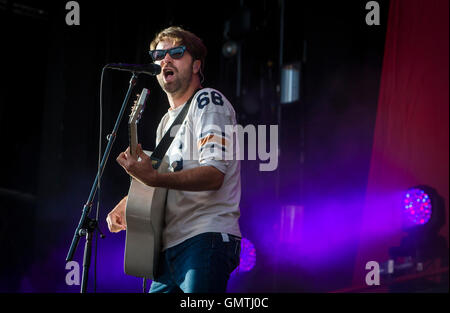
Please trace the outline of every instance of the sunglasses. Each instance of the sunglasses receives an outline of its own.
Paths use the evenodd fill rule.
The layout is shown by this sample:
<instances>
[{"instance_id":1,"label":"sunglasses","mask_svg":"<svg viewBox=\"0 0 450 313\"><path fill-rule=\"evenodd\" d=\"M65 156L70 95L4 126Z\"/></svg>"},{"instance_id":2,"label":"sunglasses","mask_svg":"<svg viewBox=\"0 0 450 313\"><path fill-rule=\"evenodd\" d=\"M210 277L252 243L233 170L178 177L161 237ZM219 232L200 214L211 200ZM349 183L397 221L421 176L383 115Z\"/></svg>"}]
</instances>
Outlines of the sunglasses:
<instances>
[{"instance_id":1,"label":"sunglasses","mask_svg":"<svg viewBox=\"0 0 450 313\"><path fill-rule=\"evenodd\" d=\"M149 51L150 56L151 56L153 61L158 61L163 60L167 53L169 53L170 57L174 59L179 59L183 57L185 50L186 52L186 47L184 46L180 46L165 50L153 50Z\"/></svg>"}]
</instances>

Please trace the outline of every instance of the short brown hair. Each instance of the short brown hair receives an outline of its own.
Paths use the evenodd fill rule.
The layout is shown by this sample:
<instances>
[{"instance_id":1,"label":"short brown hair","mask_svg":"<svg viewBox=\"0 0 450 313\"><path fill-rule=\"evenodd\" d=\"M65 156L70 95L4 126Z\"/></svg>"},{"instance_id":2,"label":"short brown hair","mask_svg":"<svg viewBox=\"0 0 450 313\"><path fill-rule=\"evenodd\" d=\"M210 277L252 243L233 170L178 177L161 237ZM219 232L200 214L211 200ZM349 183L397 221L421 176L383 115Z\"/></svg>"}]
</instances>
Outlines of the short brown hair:
<instances>
[{"instance_id":1,"label":"short brown hair","mask_svg":"<svg viewBox=\"0 0 450 313\"><path fill-rule=\"evenodd\" d=\"M155 49L159 42L169 39L173 40L175 44L183 45L186 46L187 51L191 54L194 60L200 60L202 71L204 68L205 59L207 54L207 50L201 39L191 32L177 26L172 26L163 30L158 33L150 44L150 49L153 50Z\"/></svg>"}]
</instances>

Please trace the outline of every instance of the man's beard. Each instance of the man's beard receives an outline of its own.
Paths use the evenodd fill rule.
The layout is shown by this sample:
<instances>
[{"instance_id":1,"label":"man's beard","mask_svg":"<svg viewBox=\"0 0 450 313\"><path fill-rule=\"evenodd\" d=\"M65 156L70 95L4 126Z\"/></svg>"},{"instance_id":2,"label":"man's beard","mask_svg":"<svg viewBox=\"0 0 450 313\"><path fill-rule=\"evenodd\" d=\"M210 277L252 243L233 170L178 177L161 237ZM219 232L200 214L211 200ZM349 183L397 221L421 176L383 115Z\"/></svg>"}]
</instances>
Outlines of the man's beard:
<instances>
[{"instance_id":1,"label":"man's beard","mask_svg":"<svg viewBox=\"0 0 450 313\"><path fill-rule=\"evenodd\" d=\"M159 77L157 77L158 82L163 90L167 93L173 95L179 94L183 94L188 88L192 80L192 69L193 68L189 67L189 70L183 73L181 72L177 72L177 76L174 80L169 83L165 83L163 76Z\"/></svg>"}]
</instances>

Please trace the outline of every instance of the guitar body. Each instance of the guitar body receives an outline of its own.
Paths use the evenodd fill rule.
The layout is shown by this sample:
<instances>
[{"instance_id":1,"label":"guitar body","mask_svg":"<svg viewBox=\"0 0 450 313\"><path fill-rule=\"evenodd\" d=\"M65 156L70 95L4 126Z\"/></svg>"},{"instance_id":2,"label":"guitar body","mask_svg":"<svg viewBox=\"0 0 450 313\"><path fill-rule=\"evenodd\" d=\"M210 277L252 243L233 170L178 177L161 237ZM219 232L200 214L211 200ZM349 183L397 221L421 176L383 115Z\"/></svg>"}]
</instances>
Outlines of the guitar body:
<instances>
[{"instance_id":1,"label":"guitar body","mask_svg":"<svg viewBox=\"0 0 450 313\"><path fill-rule=\"evenodd\" d=\"M126 224L127 224L124 266L125 273L134 276L148 278L153 280L155 276L162 244L162 234L164 223L167 189L163 188L157 188L148 186L133 178L130 186L126 208ZM158 168L158 172L162 173L168 171L168 164L163 161Z\"/></svg>"}]
</instances>

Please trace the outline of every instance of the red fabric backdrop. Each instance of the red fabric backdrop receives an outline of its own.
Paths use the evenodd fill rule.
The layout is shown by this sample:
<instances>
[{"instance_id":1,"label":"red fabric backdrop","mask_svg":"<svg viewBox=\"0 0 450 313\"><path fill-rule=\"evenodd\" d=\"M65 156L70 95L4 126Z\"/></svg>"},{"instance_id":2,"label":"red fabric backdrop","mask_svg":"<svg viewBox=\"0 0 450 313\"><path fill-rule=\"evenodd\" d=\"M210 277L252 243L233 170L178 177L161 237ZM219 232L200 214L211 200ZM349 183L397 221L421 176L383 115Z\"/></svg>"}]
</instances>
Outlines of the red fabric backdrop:
<instances>
[{"instance_id":1,"label":"red fabric backdrop","mask_svg":"<svg viewBox=\"0 0 450 313\"><path fill-rule=\"evenodd\" d=\"M424 184L436 189L446 202L446 222L440 233L448 239L449 161L449 0L391 0L390 6L376 122L369 178L361 228L360 242L355 267L353 284L362 287L365 283L365 264L369 261L385 262L388 257L388 248L399 245L401 237L405 235L401 230L401 200L402 192L415 185Z\"/></svg>"}]
</instances>

